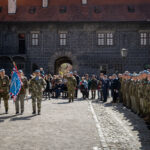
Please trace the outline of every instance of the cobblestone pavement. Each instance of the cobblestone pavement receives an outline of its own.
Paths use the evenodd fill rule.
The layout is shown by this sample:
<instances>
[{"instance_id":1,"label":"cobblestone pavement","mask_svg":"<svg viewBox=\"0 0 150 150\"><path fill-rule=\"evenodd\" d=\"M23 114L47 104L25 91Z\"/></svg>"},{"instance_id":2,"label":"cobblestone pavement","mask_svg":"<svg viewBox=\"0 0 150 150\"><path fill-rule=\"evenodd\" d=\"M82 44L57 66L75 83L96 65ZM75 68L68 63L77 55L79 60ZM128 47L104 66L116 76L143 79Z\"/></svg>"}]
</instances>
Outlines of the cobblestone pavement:
<instances>
[{"instance_id":1,"label":"cobblestone pavement","mask_svg":"<svg viewBox=\"0 0 150 150\"><path fill-rule=\"evenodd\" d=\"M68 103L68 100L56 99L51 100L44 100L42 103L42 111L41 115L32 115L32 109L31 100L25 102L25 113L22 115L15 115L15 107L12 101L9 102L10 106L9 114L7 115L3 114L4 110L3 105L3 101L0 109L0 150L150 150L150 133L142 119L125 108L121 104L113 105L110 102L110 98L108 103L104 104L100 102L98 103L95 101L85 100L87 101L77 100L73 103Z\"/></svg>"},{"instance_id":2,"label":"cobblestone pavement","mask_svg":"<svg viewBox=\"0 0 150 150\"><path fill-rule=\"evenodd\" d=\"M106 148L113 150L150 150L150 131L147 127L143 120L135 114L121 104L113 104L111 103L111 99L109 99L108 102L103 104L102 102L96 103L98 102L92 102L92 104L97 115L98 120L100 124L102 132L103 132L108 147Z\"/></svg>"}]
</instances>

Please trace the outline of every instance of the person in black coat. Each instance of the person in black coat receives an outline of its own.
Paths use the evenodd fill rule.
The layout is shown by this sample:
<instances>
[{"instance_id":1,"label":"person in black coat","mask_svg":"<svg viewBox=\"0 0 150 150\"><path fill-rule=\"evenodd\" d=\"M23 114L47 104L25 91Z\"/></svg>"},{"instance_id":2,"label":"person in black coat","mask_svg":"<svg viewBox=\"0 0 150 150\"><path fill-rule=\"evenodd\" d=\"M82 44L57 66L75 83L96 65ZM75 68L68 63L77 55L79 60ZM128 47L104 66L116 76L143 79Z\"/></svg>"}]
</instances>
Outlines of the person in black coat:
<instances>
[{"instance_id":1,"label":"person in black coat","mask_svg":"<svg viewBox=\"0 0 150 150\"><path fill-rule=\"evenodd\" d=\"M109 80L108 80L106 75L105 74L102 80L101 79L102 83L102 88L103 98L104 98L103 102L106 102L107 100L108 94Z\"/></svg>"},{"instance_id":2,"label":"person in black coat","mask_svg":"<svg viewBox=\"0 0 150 150\"><path fill-rule=\"evenodd\" d=\"M51 96L50 96L52 92L52 86L51 82L52 78L51 74L48 75L46 75L45 78L46 84L46 88L44 92L44 93L47 99L48 97L50 101Z\"/></svg>"},{"instance_id":3,"label":"person in black coat","mask_svg":"<svg viewBox=\"0 0 150 150\"><path fill-rule=\"evenodd\" d=\"M112 92L113 102L116 103L117 101L117 99L119 95L119 88L120 86L119 81L116 74L113 74L112 79L113 77L112 84L112 90L113 94Z\"/></svg>"}]
</instances>

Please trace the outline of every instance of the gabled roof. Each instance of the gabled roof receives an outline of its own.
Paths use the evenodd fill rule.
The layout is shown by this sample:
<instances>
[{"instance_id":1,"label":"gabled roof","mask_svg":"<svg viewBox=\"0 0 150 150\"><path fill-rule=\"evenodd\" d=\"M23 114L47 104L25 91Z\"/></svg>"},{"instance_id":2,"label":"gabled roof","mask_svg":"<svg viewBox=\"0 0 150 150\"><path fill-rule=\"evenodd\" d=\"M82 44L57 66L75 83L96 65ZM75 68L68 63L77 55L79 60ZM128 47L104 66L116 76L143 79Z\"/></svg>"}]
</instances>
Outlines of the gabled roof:
<instances>
[{"instance_id":1,"label":"gabled roof","mask_svg":"<svg viewBox=\"0 0 150 150\"><path fill-rule=\"evenodd\" d=\"M87 5L82 5L81 0L49 0L49 4L47 8L43 8L42 5L42 0L17 0L17 9L16 14L8 14L8 0L0 0L0 22L101 22L105 21L106 22L111 21L109 22L131 21L150 21L150 0L88 0L88 1Z\"/></svg>"}]
</instances>

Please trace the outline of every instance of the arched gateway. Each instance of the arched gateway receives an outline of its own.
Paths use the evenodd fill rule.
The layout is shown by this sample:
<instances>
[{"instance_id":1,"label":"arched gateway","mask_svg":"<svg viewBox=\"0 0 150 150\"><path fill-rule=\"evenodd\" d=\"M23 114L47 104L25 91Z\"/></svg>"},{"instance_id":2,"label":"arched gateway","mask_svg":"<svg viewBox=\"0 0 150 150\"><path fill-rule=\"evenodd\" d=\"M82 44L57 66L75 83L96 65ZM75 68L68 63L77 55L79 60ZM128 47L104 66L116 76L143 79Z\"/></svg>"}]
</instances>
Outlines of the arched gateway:
<instances>
[{"instance_id":1,"label":"arched gateway","mask_svg":"<svg viewBox=\"0 0 150 150\"><path fill-rule=\"evenodd\" d=\"M58 74L59 70L59 68L60 68L62 64L67 63L73 66L72 60L70 58L66 57L61 57L57 59L56 58L54 69L55 67L54 72L56 74Z\"/></svg>"},{"instance_id":2,"label":"arched gateway","mask_svg":"<svg viewBox=\"0 0 150 150\"><path fill-rule=\"evenodd\" d=\"M75 55L74 55L69 51L64 51L66 52L62 51L58 51L60 52L55 52L54 55L51 56L49 62L49 67L48 65L49 69L49 72L54 73L58 73L58 70L61 65L61 64L65 63L68 63L72 65L73 66L73 70L77 70L78 72L78 62Z\"/></svg>"}]
</instances>

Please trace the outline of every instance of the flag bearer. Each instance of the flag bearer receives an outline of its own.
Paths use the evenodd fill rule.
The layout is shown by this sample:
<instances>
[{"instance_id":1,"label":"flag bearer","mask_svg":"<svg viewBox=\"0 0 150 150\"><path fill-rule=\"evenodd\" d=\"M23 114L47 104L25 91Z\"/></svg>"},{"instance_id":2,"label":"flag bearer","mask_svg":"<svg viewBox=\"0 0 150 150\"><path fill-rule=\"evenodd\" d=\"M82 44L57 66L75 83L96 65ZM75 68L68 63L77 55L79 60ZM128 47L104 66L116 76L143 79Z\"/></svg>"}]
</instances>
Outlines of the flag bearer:
<instances>
[{"instance_id":1,"label":"flag bearer","mask_svg":"<svg viewBox=\"0 0 150 150\"><path fill-rule=\"evenodd\" d=\"M19 75L21 79L22 85L21 84L21 89L17 97L15 102L16 110L16 114L20 113L19 112L19 103L20 101L21 113L22 115L24 111L24 100L28 86L28 82L26 77L24 75L22 70L17 71L19 72Z\"/></svg>"}]
</instances>

